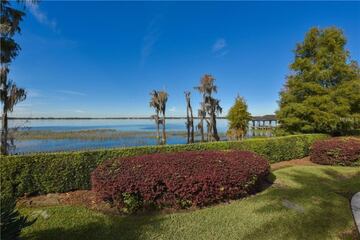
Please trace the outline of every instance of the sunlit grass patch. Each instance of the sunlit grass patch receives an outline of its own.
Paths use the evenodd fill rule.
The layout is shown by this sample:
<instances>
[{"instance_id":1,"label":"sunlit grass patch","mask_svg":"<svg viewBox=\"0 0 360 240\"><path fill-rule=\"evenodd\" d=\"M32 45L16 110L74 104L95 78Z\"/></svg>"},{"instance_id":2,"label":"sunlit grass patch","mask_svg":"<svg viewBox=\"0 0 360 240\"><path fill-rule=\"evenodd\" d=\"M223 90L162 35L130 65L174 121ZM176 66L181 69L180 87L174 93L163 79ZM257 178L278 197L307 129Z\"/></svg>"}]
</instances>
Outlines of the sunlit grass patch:
<instances>
[{"instance_id":1,"label":"sunlit grass patch","mask_svg":"<svg viewBox=\"0 0 360 240\"><path fill-rule=\"evenodd\" d=\"M36 211L42 210L46 212L47 219L40 216L35 224L23 232L24 238L47 239L344 239L354 232L354 224L347 196L343 193L350 195L360 190L360 169L347 167L313 166L295 166L275 171L276 180L274 185L263 192L248 198L194 211L165 214L129 216L120 216L108 215L78 206L63 206L20 209L24 214L31 215ZM282 187L277 187L275 183L281 183Z\"/></svg>"}]
</instances>

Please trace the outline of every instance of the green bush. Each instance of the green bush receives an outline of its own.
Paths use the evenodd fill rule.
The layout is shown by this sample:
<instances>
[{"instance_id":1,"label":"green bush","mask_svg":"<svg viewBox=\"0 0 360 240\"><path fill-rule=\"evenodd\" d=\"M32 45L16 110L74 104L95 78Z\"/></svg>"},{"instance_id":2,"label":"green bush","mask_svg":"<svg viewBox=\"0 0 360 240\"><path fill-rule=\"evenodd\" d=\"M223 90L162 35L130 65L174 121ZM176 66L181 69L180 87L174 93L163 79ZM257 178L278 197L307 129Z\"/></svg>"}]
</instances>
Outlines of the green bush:
<instances>
[{"instance_id":1,"label":"green bush","mask_svg":"<svg viewBox=\"0 0 360 240\"><path fill-rule=\"evenodd\" d=\"M297 158L301 158L308 155L311 144L316 140L327 138L327 135L319 134L303 134L280 137L268 138L248 139L241 141L229 141L189 144L175 145L148 146L124 148L83 151L75 152L43 153L25 155L1 156L0 164L1 184L2 194L18 197L27 194L42 194L54 192L63 192L81 189L90 189L90 174L98 165L105 160L122 157L164 152L196 151L197 150L227 150L231 149L253 151L265 157L272 163Z\"/></svg>"},{"instance_id":2,"label":"green bush","mask_svg":"<svg viewBox=\"0 0 360 240\"><path fill-rule=\"evenodd\" d=\"M140 197L134 194L128 193L123 193L122 196L125 207L125 208L121 210L125 212L126 213L134 213L142 207L143 203L140 198Z\"/></svg>"},{"instance_id":3,"label":"green bush","mask_svg":"<svg viewBox=\"0 0 360 240\"><path fill-rule=\"evenodd\" d=\"M1 239L6 240L13 240L20 239L20 234L23 228L27 227L33 224L36 220L36 219L29 221L28 218L23 216L17 211L16 206L16 200L13 198L5 198L7 199L2 199L1 204L1 223L0 221L1 229Z\"/></svg>"}]
</instances>

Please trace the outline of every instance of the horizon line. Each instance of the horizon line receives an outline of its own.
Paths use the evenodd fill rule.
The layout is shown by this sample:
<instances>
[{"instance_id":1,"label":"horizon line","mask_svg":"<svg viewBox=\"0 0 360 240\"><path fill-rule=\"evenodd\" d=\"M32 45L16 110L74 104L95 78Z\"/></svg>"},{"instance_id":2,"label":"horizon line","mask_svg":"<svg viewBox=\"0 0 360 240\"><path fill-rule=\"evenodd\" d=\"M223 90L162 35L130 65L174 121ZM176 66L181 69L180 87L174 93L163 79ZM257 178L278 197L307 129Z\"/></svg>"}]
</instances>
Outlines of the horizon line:
<instances>
[{"instance_id":1,"label":"horizon line","mask_svg":"<svg viewBox=\"0 0 360 240\"><path fill-rule=\"evenodd\" d=\"M9 120L131 120L131 119L135 120L140 119L138 120L144 119L142 120L154 119L151 117L8 117ZM253 120L254 119L263 118L267 118L272 120L276 120L276 115L272 114L265 114L267 115L255 116L251 116ZM172 116L168 117L165 117L165 119L187 119L187 117L185 116L175 117L177 116L171 117ZM227 119L227 117L225 116L220 116L216 118L219 119ZM193 119L199 119L199 117L193 117Z\"/></svg>"}]
</instances>

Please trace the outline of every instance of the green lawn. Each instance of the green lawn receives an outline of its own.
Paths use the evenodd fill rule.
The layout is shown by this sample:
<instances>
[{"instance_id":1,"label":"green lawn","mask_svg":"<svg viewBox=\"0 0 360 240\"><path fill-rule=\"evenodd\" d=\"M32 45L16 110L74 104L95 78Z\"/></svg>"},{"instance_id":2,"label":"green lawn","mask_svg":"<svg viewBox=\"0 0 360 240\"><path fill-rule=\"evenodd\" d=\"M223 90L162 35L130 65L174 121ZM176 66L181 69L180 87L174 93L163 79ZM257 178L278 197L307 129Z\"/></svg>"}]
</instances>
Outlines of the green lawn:
<instances>
[{"instance_id":1,"label":"green lawn","mask_svg":"<svg viewBox=\"0 0 360 240\"><path fill-rule=\"evenodd\" d=\"M110 216L81 207L73 206L63 206L21 209L22 213L29 215L38 213L43 210L36 223L23 231L23 238L28 239L182 239L278 239L354 239L355 226L349 205L349 197L355 192L360 191L360 168L315 166L296 166L282 169L275 171L276 179L275 184L263 192L248 198L199 210L172 214L137 216Z\"/></svg>"}]
</instances>

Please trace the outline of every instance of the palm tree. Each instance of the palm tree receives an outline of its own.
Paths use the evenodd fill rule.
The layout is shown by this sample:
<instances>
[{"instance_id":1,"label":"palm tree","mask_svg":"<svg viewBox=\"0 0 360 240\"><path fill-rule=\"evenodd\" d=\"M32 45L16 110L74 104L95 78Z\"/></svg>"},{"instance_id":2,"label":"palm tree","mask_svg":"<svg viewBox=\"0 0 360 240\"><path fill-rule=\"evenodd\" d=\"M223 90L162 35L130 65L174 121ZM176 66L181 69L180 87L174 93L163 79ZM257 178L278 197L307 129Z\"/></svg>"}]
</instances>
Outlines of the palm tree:
<instances>
[{"instance_id":1,"label":"palm tree","mask_svg":"<svg viewBox=\"0 0 360 240\"><path fill-rule=\"evenodd\" d=\"M162 114L162 144L166 144L166 127L165 129L166 124L165 120L166 116L165 117L166 109L166 105L168 98L168 93L164 91L159 91L158 93L158 97L159 101L160 111Z\"/></svg>"},{"instance_id":2,"label":"palm tree","mask_svg":"<svg viewBox=\"0 0 360 240\"><path fill-rule=\"evenodd\" d=\"M15 83L7 79L9 71L9 69L5 66L1 67L0 78L1 78L0 87L0 99L3 105L2 119L1 142L1 149L0 151L2 155L7 155L9 146L8 139L8 112L12 112L14 107L17 103L26 100L26 92L23 88L18 88Z\"/></svg>"},{"instance_id":3,"label":"palm tree","mask_svg":"<svg viewBox=\"0 0 360 240\"><path fill-rule=\"evenodd\" d=\"M203 124L204 118L207 122L208 130L208 140L213 138L217 141L220 139L217 132L216 121L216 115L222 112L222 110L219 104L221 102L218 100L213 98L212 95L213 93L217 93L217 87L214 83L215 79L211 74L206 74L201 78L200 85L194 88L202 94L203 100L201 104L201 109L199 110L199 114L200 122L198 126L200 128L202 137L202 141L204 141L203 130ZM209 114L210 119L208 122L206 119L206 114Z\"/></svg>"},{"instance_id":4,"label":"palm tree","mask_svg":"<svg viewBox=\"0 0 360 240\"><path fill-rule=\"evenodd\" d=\"M160 107L158 95L158 92L155 90L154 90L149 94L151 95L150 106L150 107L154 108L156 114L154 115L152 115L152 117L155 121L157 129L157 141L159 145L160 139L160 131L159 127L160 123L160 116L159 118Z\"/></svg>"},{"instance_id":5,"label":"palm tree","mask_svg":"<svg viewBox=\"0 0 360 240\"><path fill-rule=\"evenodd\" d=\"M154 90L149 94L151 95L150 106L150 107L154 108L156 115L151 116L155 119L155 120L157 128L157 134L158 144L160 141L160 123L162 126L162 136L161 143L164 144L166 143L166 129L165 125L166 111L166 105L168 98L168 94L164 91L158 91ZM162 114L162 118L161 119L160 114Z\"/></svg>"},{"instance_id":6,"label":"palm tree","mask_svg":"<svg viewBox=\"0 0 360 240\"><path fill-rule=\"evenodd\" d=\"M199 91L199 92L203 94L204 97L206 95L211 96L212 94L213 93L217 93L217 87L214 83L215 79L212 75L208 74L206 74L201 78L200 85L194 88Z\"/></svg>"},{"instance_id":7,"label":"palm tree","mask_svg":"<svg viewBox=\"0 0 360 240\"><path fill-rule=\"evenodd\" d=\"M217 141L221 140L220 139L218 135L216 123L216 115L222 113L222 109L220 105L220 100L212 98L213 97L208 96L206 99L207 111L210 117L209 126L211 132L210 133L210 137L216 140Z\"/></svg>"},{"instance_id":8,"label":"palm tree","mask_svg":"<svg viewBox=\"0 0 360 240\"><path fill-rule=\"evenodd\" d=\"M187 129L187 143L194 143L194 130L193 113L192 108L190 100L190 94L192 94L188 91L186 91L184 92L187 104L187 121L186 125Z\"/></svg>"}]
</instances>

